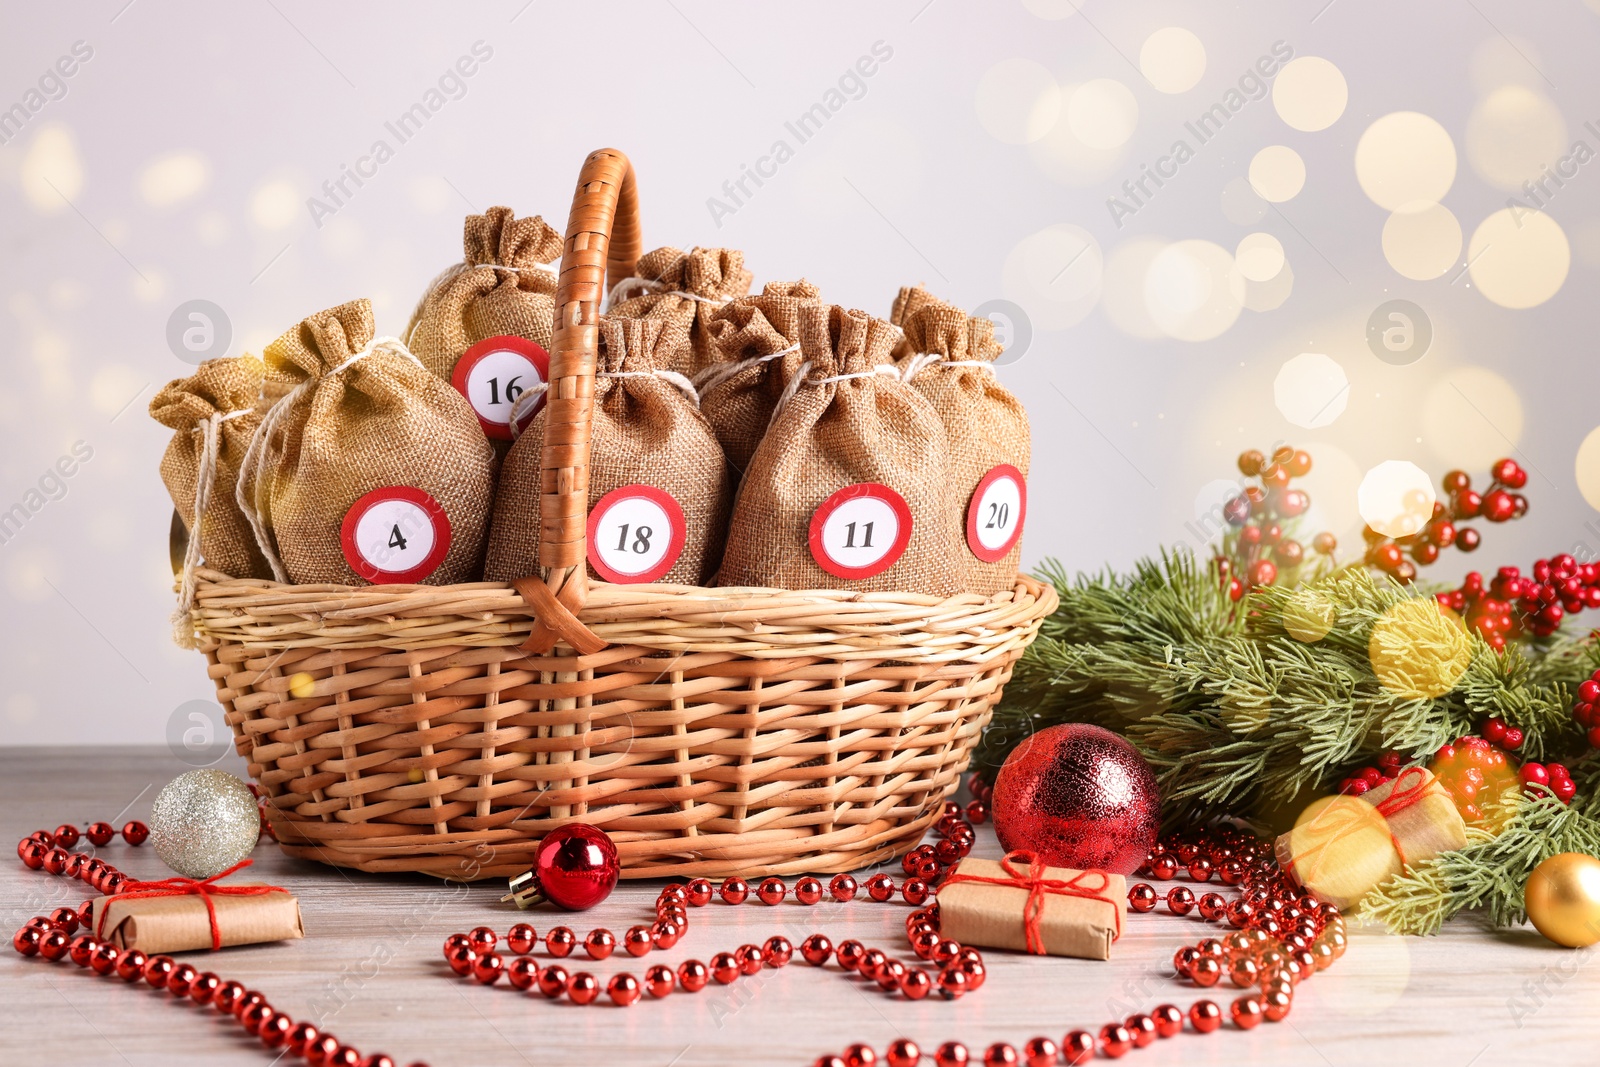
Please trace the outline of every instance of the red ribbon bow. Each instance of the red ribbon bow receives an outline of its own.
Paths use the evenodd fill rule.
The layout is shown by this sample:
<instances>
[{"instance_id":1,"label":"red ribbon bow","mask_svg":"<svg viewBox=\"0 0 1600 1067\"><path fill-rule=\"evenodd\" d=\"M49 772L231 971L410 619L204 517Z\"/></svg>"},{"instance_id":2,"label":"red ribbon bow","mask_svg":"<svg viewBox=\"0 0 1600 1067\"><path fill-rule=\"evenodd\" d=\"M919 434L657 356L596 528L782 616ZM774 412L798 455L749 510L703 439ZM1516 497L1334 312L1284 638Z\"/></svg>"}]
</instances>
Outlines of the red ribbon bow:
<instances>
[{"instance_id":1,"label":"red ribbon bow","mask_svg":"<svg viewBox=\"0 0 1600 1067\"><path fill-rule=\"evenodd\" d=\"M220 880L252 864L252 859L248 858L208 878L199 880L180 876L154 881L133 881L125 884L115 898L122 899L172 897L190 895L199 896L206 906L212 938L212 951L221 949L221 936L212 897L217 895L230 896L251 896L284 891L279 887L267 885L226 886L215 884ZM99 909L96 925L96 938L103 940L105 935L104 927L109 907Z\"/></svg>"},{"instance_id":2,"label":"red ribbon bow","mask_svg":"<svg viewBox=\"0 0 1600 1067\"><path fill-rule=\"evenodd\" d=\"M1371 805L1382 819L1402 868L1409 867L1401 842L1387 824L1390 817L1415 805L1430 795L1443 795L1447 790L1420 765L1413 765L1400 772L1395 779L1389 796L1379 803ZM1373 824L1362 816L1360 807L1336 804L1324 808L1307 826L1323 837L1290 859L1286 867L1291 874L1300 879L1298 869L1309 859L1343 837Z\"/></svg>"},{"instance_id":3,"label":"red ribbon bow","mask_svg":"<svg viewBox=\"0 0 1600 1067\"><path fill-rule=\"evenodd\" d=\"M1117 922L1113 940L1119 939L1122 931L1122 912L1119 903L1107 895L1111 877L1103 870L1083 870L1069 880L1043 877L1049 866L1038 854L1028 850L1016 850L1007 854L1000 862L1001 869L1010 877L1003 878L964 874L957 871L946 877L942 886L964 882L996 885L1026 890L1029 894L1023 909L1023 923L1027 953L1045 955L1045 949L1039 926L1039 919L1044 907L1046 895L1072 896L1102 902L1112 907ZM1026 874L1018 871L1013 861L1029 864Z\"/></svg>"}]
</instances>

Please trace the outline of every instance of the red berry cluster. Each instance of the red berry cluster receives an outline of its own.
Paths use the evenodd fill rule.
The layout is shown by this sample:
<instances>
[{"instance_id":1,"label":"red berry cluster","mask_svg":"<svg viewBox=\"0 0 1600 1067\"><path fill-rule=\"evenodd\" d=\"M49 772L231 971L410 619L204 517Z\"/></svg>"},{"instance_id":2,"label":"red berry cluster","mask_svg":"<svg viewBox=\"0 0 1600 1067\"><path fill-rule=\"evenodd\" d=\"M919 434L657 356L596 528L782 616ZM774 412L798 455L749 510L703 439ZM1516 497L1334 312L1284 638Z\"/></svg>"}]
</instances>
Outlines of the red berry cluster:
<instances>
[{"instance_id":1,"label":"red berry cluster","mask_svg":"<svg viewBox=\"0 0 1600 1067\"><path fill-rule=\"evenodd\" d=\"M1213 561L1217 572L1235 601L1242 597L1246 587L1273 586L1281 569L1293 572L1306 561L1305 545L1289 535L1284 523L1300 518L1310 506L1310 497L1305 491L1291 487L1292 479L1306 476L1312 468L1312 457L1305 451L1282 445L1274 451L1270 460L1259 451L1249 450L1238 456L1238 469L1247 478L1259 478L1259 484L1250 485L1223 506L1223 516L1234 530L1225 536L1221 554ZM1324 531L1312 537L1311 550L1320 556L1331 556L1336 547L1336 538Z\"/></svg>"},{"instance_id":2,"label":"red berry cluster","mask_svg":"<svg viewBox=\"0 0 1600 1067\"><path fill-rule=\"evenodd\" d=\"M1367 564L1403 582L1413 581L1418 567L1436 563L1442 550L1453 546L1464 552L1471 552L1479 547L1481 539L1477 529L1457 525L1465 520L1479 518L1494 524L1522 517L1528 510L1528 501L1517 491L1526 485L1527 473L1513 460L1503 457L1491 467L1491 486L1482 494L1472 488L1470 476L1465 471L1453 470L1444 475L1443 484L1449 503L1437 502L1427 525L1415 534L1392 539L1370 528L1364 531Z\"/></svg>"},{"instance_id":3,"label":"red berry cluster","mask_svg":"<svg viewBox=\"0 0 1600 1067\"><path fill-rule=\"evenodd\" d=\"M1337 792L1344 795L1360 796L1394 779L1399 773L1404 763L1399 752L1390 749L1381 755L1376 766L1368 766L1355 771L1352 775L1341 780Z\"/></svg>"},{"instance_id":4,"label":"red berry cluster","mask_svg":"<svg viewBox=\"0 0 1600 1067\"><path fill-rule=\"evenodd\" d=\"M1572 711L1573 717L1587 732L1587 740L1591 747L1600 748L1600 670L1596 670L1589 679L1585 680L1578 688L1577 700Z\"/></svg>"},{"instance_id":5,"label":"red berry cluster","mask_svg":"<svg viewBox=\"0 0 1600 1067\"><path fill-rule=\"evenodd\" d=\"M1497 650L1503 650L1507 641L1528 632L1541 638L1554 634L1567 614L1600 607L1600 566L1592 563L1579 564L1572 555L1563 553L1534 563L1531 575L1524 576L1517 567L1501 567L1486 588L1481 573L1470 572L1459 589L1436 595L1439 602L1459 614Z\"/></svg>"}]
</instances>

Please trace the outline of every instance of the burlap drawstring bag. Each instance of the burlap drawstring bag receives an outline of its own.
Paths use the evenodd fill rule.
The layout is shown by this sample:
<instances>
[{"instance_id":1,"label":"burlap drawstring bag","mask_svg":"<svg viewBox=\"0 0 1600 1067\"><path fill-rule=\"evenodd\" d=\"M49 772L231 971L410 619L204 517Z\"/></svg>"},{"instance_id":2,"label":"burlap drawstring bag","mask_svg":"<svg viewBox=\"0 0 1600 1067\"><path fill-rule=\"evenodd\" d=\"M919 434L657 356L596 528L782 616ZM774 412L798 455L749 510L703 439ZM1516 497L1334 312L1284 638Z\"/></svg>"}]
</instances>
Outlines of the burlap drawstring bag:
<instances>
[{"instance_id":1,"label":"burlap drawstring bag","mask_svg":"<svg viewBox=\"0 0 1600 1067\"><path fill-rule=\"evenodd\" d=\"M311 316L269 345L264 354L269 379L290 382L294 388L264 417L242 465L236 497L277 580L297 584L391 582L447 584L477 579L493 492L494 454L465 399L433 375L395 338L375 338L371 305L363 298ZM380 543L363 526L368 515L395 515L393 534Z\"/></svg>"},{"instance_id":2,"label":"burlap drawstring bag","mask_svg":"<svg viewBox=\"0 0 1600 1067\"><path fill-rule=\"evenodd\" d=\"M742 476L766 431L774 408L803 361L799 341L800 310L808 304L821 304L817 287L804 281L767 283L761 294L734 301L716 313L709 324L711 361L694 379L700 393L701 407L737 477Z\"/></svg>"},{"instance_id":3,"label":"burlap drawstring bag","mask_svg":"<svg viewBox=\"0 0 1600 1067\"><path fill-rule=\"evenodd\" d=\"M863 312L814 303L800 308L799 339L803 361L787 384L739 490L718 583L723 586L766 586L790 589L844 588L947 596L962 592L964 577L955 525L948 516L947 455L943 428L928 399L902 382L888 360L899 331ZM878 509L860 513L860 522L833 524L863 502L864 497ZM870 554L845 557L840 546Z\"/></svg>"},{"instance_id":4,"label":"burlap drawstring bag","mask_svg":"<svg viewBox=\"0 0 1600 1067\"><path fill-rule=\"evenodd\" d=\"M510 208L494 207L484 214L468 216L464 224L464 259L441 272L427 287L401 338L423 365L467 397L487 434L503 452L513 438L506 420L518 390L544 384L552 335L559 266L547 263L561 254L562 237L538 216L517 219ZM509 349L517 353L509 357L493 355ZM474 358L462 360L470 351Z\"/></svg>"},{"instance_id":5,"label":"burlap drawstring bag","mask_svg":"<svg viewBox=\"0 0 1600 1067\"><path fill-rule=\"evenodd\" d=\"M950 512L961 528L967 592L990 595L1012 588L1018 570L1031 446L1030 424L1019 399L999 383L992 361L1001 353L991 321L973 317L917 288L906 288L895 301L895 319L905 332L898 364L903 380L927 397L943 422L949 455ZM1017 489L999 486L987 497L979 491L992 471L996 477L1010 476ZM1007 468L1014 468L1022 480L1018 483Z\"/></svg>"},{"instance_id":6,"label":"burlap drawstring bag","mask_svg":"<svg viewBox=\"0 0 1600 1067\"><path fill-rule=\"evenodd\" d=\"M261 360L250 355L206 361L192 376L168 383L150 403L150 413L159 423L175 431L160 464L161 475L189 535L181 573L179 603L173 617L175 637L186 647L194 642L189 616L195 593L195 570L202 558L208 567L236 578L272 578L272 573L234 497L240 466L262 416L256 407L266 369Z\"/></svg>"},{"instance_id":7,"label":"burlap drawstring bag","mask_svg":"<svg viewBox=\"0 0 1600 1067\"><path fill-rule=\"evenodd\" d=\"M603 317L595 382L589 477L589 572L596 580L628 582L653 581L692 585L704 584L717 565L725 536L731 488L719 447L699 409L691 381L667 367L681 360L688 343L685 328L660 319L620 319ZM537 573L545 416L542 409L518 438L501 468L484 577L505 582ZM634 510L612 512L613 503L628 499L682 512L641 524Z\"/></svg>"},{"instance_id":8,"label":"burlap drawstring bag","mask_svg":"<svg viewBox=\"0 0 1600 1067\"><path fill-rule=\"evenodd\" d=\"M736 250L695 248L687 252L665 246L641 257L633 275L614 284L607 298L607 315L619 318L664 318L687 329L690 345L676 366L662 367L694 378L710 361L710 319L723 305L748 294L754 277L743 265L743 254Z\"/></svg>"}]
</instances>

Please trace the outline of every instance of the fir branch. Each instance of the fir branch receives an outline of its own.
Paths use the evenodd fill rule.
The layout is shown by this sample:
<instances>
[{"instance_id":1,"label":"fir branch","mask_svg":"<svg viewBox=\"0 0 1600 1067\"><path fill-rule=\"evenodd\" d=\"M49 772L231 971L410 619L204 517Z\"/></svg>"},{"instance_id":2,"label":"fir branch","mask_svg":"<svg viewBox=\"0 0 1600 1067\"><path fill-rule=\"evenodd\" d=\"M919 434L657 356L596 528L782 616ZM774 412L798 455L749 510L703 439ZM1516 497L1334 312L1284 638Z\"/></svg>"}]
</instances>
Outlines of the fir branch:
<instances>
[{"instance_id":1,"label":"fir branch","mask_svg":"<svg viewBox=\"0 0 1600 1067\"><path fill-rule=\"evenodd\" d=\"M1435 934L1446 920L1465 909L1486 907L1491 923L1501 926L1524 921L1523 892L1528 875L1544 858L1567 851L1600 855L1600 819L1549 797L1521 802L1515 819L1498 837L1438 856L1382 883L1363 902L1361 912L1384 922L1393 932L1407 934Z\"/></svg>"}]
</instances>

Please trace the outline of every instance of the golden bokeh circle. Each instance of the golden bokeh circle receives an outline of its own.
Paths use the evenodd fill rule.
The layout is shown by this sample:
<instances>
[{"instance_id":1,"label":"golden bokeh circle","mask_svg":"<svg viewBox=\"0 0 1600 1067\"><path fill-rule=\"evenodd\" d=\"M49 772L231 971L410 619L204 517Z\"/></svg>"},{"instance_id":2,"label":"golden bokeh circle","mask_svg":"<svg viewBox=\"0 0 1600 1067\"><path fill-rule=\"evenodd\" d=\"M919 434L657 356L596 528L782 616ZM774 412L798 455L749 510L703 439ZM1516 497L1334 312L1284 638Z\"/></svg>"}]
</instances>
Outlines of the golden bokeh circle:
<instances>
[{"instance_id":1,"label":"golden bokeh circle","mask_svg":"<svg viewBox=\"0 0 1600 1067\"><path fill-rule=\"evenodd\" d=\"M1578 488L1585 501L1593 508L1600 511L1600 426L1589 432L1580 445L1575 456L1575 475Z\"/></svg>"},{"instance_id":2,"label":"golden bokeh circle","mask_svg":"<svg viewBox=\"0 0 1600 1067\"><path fill-rule=\"evenodd\" d=\"M1414 280L1429 280L1442 276L1456 264L1460 256L1463 238L1460 224L1452 212L1441 204L1421 201L1413 201L1392 212L1384 224L1381 241L1385 259L1397 273Z\"/></svg>"},{"instance_id":3,"label":"golden bokeh circle","mask_svg":"<svg viewBox=\"0 0 1600 1067\"><path fill-rule=\"evenodd\" d=\"M1297 355L1286 361L1275 376L1273 392L1275 405L1285 419L1297 427L1312 429L1329 425L1342 415L1348 404L1350 385L1346 372L1339 362L1326 354L1306 352Z\"/></svg>"},{"instance_id":4,"label":"golden bokeh circle","mask_svg":"<svg viewBox=\"0 0 1600 1067\"><path fill-rule=\"evenodd\" d=\"M1296 640L1306 644L1313 644L1322 640L1330 633L1337 618L1336 606L1328 596L1317 591L1301 589L1295 592L1283 608L1282 620L1285 630Z\"/></svg>"},{"instance_id":5,"label":"golden bokeh circle","mask_svg":"<svg viewBox=\"0 0 1600 1067\"><path fill-rule=\"evenodd\" d=\"M1248 310L1259 313L1273 310L1283 305L1292 293L1294 280L1294 273L1291 265L1285 262L1281 270L1271 279L1265 282L1247 281L1244 305Z\"/></svg>"},{"instance_id":6,"label":"golden bokeh circle","mask_svg":"<svg viewBox=\"0 0 1600 1067\"><path fill-rule=\"evenodd\" d=\"M1484 469L1516 447L1524 428L1524 409L1516 389L1501 375L1482 367L1465 366L1453 368L1424 395L1422 407L1422 431L1425 444L1444 465L1468 470Z\"/></svg>"},{"instance_id":7,"label":"golden bokeh circle","mask_svg":"<svg viewBox=\"0 0 1600 1067\"><path fill-rule=\"evenodd\" d=\"M1355 168L1360 186L1376 204L1392 211L1416 201L1431 203L1440 201L1452 185L1457 165L1455 147L1447 131L1433 118L1417 112L1393 112L1376 120L1362 134L1355 151Z\"/></svg>"},{"instance_id":8,"label":"golden bokeh circle","mask_svg":"<svg viewBox=\"0 0 1600 1067\"><path fill-rule=\"evenodd\" d=\"M1399 601L1386 611L1374 626L1368 648L1369 659L1379 683L1388 691L1404 699L1434 699L1452 691L1467 671L1473 650L1465 626L1457 615L1429 595Z\"/></svg>"},{"instance_id":9,"label":"golden bokeh circle","mask_svg":"<svg viewBox=\"0 0 1600 1067\"><path fill-rule=\"evenodd\" d=\"M1465 151L1471 167L1489 184L1505 190L1521 191L1524 182L1539 178L1545 166L1557 164L1568 148L1566 123L1558 107L1543 94L1523 85L1507 85L1498 88L1479 101L1469 117L1465 138Z\"/></svg>"},{"instance_id":10,"label":"golden bokeh circle","mask_svg":"<svg viewBox=\"0 0 1600 1067\"><path fill-rule=\"evenodd\" d=\"M1136 237L1124 241L1112 248L1105 259L1101 308L1107 319L1122 332L1132 337L1151 340L1165 336L1150 314L1146 298L1146 283L1151 265L1168 242L1157 237Z\"/></svg>"},{"instance_id":11,"label":"golden bokeh circle","mask_svg":"<svg viewBox=\"0 0 1600 1067\"><path fill-rule=\"evenodd\" d=\"M1275 111L1291 127L1302 132L1315 132L1328 128L1344 113L1348 100L1348 86L1342 73L1336 65L1323 57L1305 56L1293 60L1284 66L1273 82L1272 97Z\"/></svg>"},{"instance_id":12,"label":"golden bokeh circle","mask_svg":"<svg viewBox=\"0 0 1600 1067\"><path fill-rule=\"evenodd\" d=\"M1166 94L1184 93L1195 86L1206 70L1206 53L1203 43L1191 30L1176 26L1159 29L1146 38L1140 50L1139 59L1140 70L1155 89Z\"/></svg>"},{"instance_id":13,"label":"golden bokeh circle","mask_svg":"<svg viewBox=\"0 0 1600 1067\"><path fill-rule=\"evenodd\" d=\"M1546 213L1509 206L1492 213L1475 230L1469 243L1467 256L1472 280L1485 297L1495 304L1512 309L1525 309L1544 303L1558 292L1566 279L1571 263L1571 248L1561 226Z\"/></svg>"},{"instance_id":14,"label":"golden bokeh circle","mask_svg":"<svg viewBox=\"0 0 1600 1067\"><path fill-rule=\"evenodd\" d=\"M1248 234L1241 239L1235 251L1235 258L1241 275L1249 282L1266 282L1277 276L1285 264L1285 254L1282 244L1274 235L1259 231Z\"/></svg>"},{"instance_id":15,"label":"golden bokeh circle","mask_svg":"<svg viewBox=\"0 0 1600 1067\"><path fill-rule=\"evenodd\" d=\"M1069 224L1056 224L1022 239L1008 255L1002 268L1002 283L1007 296L1026 307L1037 328L1060 329L1074 325L1087 316L1099 299L1103 275L1103 262L1098 242L1083 228Z\"/></svg>"},{"instance_id":16,"label":"golden bokeh circle","mask_svg":"<svg viewBox=\"0 0 1600 1067\"><path fill-rule=\"evenodd\" d=\"M1066 99L1065 114L1068 125L1077 139L1091 149L1108 150L1119 148L1131 138L1137 126L1139 111L1137 99L1128 87L1116 79L1098 78L1079 85Z\"/></svg>"},{"instance_id":17,"label":"golden bokeh circle","mask_svg":"<svg viewBox=\"0 0 1600 1067\"><path fill-rule=\"evenodd\" d=\"M1395 538L1413 535L1421 531L1431 517L1436 495L1432 479L1425 471L1409 461L1389 460L1376 465L1365 474L1357 491L1357 508L1366 525L1387 537Z\"/></svg>"},{"instance_id":18,"label":"golden bokeh circle","mask_svg":"<svg viewBox=\"0 0 1600 1067\"><path fill-rule=\"evenodd\" d=\"M1248 171L1249 184L1258 196L1267 201L1281 203L1290 200L1303 189L1306 177L1305 163L1299 154L1287 146L1273 145L1259 150L1251 160Z\"/></svg>"},{"instance_id":19,"label":"golden bokeh circle","mask_svg":"<svg viewBox=\"0 0 1600 1067\"><path fill-rule=\"evenodd\" d=\"M1211 242L1191 238L1168 245L1153 258L1147 273L1145 287L1146 303L1151 319L1164 335L1186 341L1205 341L1220 335L1233 325L1242 310L1246 286L1229 251Z\"/></svg>"}]
</instances>

